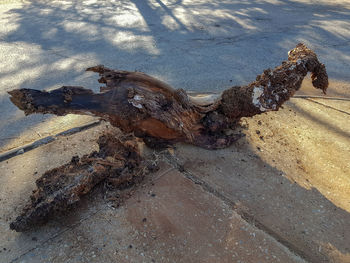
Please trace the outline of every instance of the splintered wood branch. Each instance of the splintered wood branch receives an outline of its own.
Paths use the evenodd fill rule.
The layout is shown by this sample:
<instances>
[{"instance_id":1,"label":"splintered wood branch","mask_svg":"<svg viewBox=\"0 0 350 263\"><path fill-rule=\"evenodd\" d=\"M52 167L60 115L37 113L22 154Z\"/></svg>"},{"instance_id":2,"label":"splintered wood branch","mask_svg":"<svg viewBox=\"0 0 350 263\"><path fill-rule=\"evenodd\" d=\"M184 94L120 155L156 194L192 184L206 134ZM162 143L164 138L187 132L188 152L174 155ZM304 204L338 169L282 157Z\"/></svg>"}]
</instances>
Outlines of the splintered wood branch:
<instances>
[{"instance_id":1,"label":"splintered wood branch","mask_svg":"<svg viewBox=\"0 0 350 263\"><path fill-rule=\"evenodd\" d=\"M10 225L10 229L20 232L27 231L33 227L44 223L52 216L68 209L78 202L82 196L86 194L96 185L105 179L111 180L115 187L120 187L135 182L142 178L148 170L148 166L143 162L138 150L138 146L134 136L126 135L122 135L114 133L106 133L98 138L99 151L86 155L81 158L74 156L70 163L48 171L40 178L36 182L37 189L33 193L31 197L31 202L25 206L21 215L16 218Z\"/></svg>"},{"instance_id":2,"label":"splintered wood branch","mask_svg":"<svg viewBox=\"0 0 350 263\"><path fill-rule=\"evenodd\" d=\"M99 82L105 84L98 94L81 87L67 86L48 92L29 89L21 89L10 91L11 101L26 114L37 113L63 115L71 113L78 114L92 114L108 121L125 132L134 132L135 136L142 138L146 144L152 147L159 147L176 142L185 142L209 149L215 149L227 147L241 136L233 134L228 135L227 130L233 128L242 117L248 117L268 111L275 111L300 88L303 79L310 71L314 88L320 89L325 93L328 86L328 78L324 64L319 62L315 53L303 44L299 44L288 53L288 60L272 70L268 69L258 76L255 81L246 86L235 86L224 91L217 100L205 104L190 96L182 89L175 90L166 84L143 73L108 69L102 65L86 69L100 74Z\"/></svg>"}]
</instances>

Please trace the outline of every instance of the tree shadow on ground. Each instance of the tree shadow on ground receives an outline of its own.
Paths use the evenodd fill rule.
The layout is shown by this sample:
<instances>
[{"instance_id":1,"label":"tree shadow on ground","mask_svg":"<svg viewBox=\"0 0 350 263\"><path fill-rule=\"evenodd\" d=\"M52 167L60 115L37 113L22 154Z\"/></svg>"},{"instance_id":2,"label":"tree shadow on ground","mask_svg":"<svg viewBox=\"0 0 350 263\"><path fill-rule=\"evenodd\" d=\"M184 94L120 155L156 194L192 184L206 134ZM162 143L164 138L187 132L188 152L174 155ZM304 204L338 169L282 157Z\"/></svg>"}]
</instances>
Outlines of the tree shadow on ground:
<instances>
[{"instance_id":1,"label":"tree shadow on ground","mask_svg":"<svg viewBox=\"0 0 350 263\"><path fill-rule=\"evenodd\" d=\"M41 1L26 3L20 8L11 8L4 12L5 29L1 36L4 51L5 57L0 76L2 87L1 93L3 102L9 98L4 92L16 88L29 88L44 89L68 85L80 85L98 90L92 74L81 74L86 67L101 63L113 68L143 71L166 81L174 87L197 91L220 91L234 84L240 85L252 81L263 69L277 65L286 57L286 51L294 47L298 41L305 42L315 49L321 60L326 62L330 76L349 81L348 74L344 74L350 63L347 44L350 38L348 17L350 10L348 6L322 3L311 5L303 2L283 1L214 1L202 2L180 1L146 1L135 0L99 2L89 1L77 2ZM28 126L20 120L15 132L6 135L7 128L6 124L16 109L7 103L1 103L3 128L2 137L18 137ZM38 120L32 119L32 126L38 125Z\"/></svg>"}]
</instances>

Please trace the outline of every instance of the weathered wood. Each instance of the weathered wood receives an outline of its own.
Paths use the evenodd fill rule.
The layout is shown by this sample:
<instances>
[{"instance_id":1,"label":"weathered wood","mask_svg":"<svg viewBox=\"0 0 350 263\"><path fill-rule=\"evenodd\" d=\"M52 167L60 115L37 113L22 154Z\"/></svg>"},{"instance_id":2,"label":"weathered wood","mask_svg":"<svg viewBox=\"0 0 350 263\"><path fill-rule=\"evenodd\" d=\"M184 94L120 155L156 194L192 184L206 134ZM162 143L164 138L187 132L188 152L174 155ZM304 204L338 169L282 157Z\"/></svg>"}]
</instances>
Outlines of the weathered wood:
<instances>
[{"instance_id":1,"label":"weathered wood","mask_svg":"<svg viewBox=\"0 0 350 263\"><path fill-rule=\"evenodd\" d=\"M10 224L10 228L18 232L22 232L44 223L51 217L70 208L79 201L82 196L86 194L96 185L105 179L110 180L117 187L132 183L142 178L148 170L148 167L139 154L137 142L133 136L108 133L103 135L99 138L98 143L100 148L99 152L94 152L79 159L77 156L72 158L71 162L48 171L36 181L37 188L31 196L31 202L26 205L21 214Z\"/></svg>"},{"instance_id":2,"label":"weathered wood","mask_svg":"<svg viewBox=\"0 0 350 263\"><path fill-rule=\"evenodd\" d=\"M248 117L268 111L275 111L299 89L303 79L310 71L314 87L325 92L328 86L328 79L325 66L319 62L315 53L302 44L298 44L296 48L288 52L288 61L284 61L281 65L272 70L265 70L263 74L259 75L254 82L246 86L236 86L224 91L220 97L211 103L202 102L187 95L183 89L175 90L166 84L143 73L112 70L100 65L86 70L99 73L100 77L99 82L105 84L97 94L81 87L71 87L65 86L49 92L26 89L22 89L10 91L11 101L27 114L38 113L50 113L58 115L64 115L69 113L82 114L92 114L108 121L125 132L133 132L138 137L142 138L149 146L158 147L167 144L181 141L210 149L214 149L226 147L239 138L239 135L227 135L226 130L234 127L242 117Z\"/></svg>"}]
</instances>

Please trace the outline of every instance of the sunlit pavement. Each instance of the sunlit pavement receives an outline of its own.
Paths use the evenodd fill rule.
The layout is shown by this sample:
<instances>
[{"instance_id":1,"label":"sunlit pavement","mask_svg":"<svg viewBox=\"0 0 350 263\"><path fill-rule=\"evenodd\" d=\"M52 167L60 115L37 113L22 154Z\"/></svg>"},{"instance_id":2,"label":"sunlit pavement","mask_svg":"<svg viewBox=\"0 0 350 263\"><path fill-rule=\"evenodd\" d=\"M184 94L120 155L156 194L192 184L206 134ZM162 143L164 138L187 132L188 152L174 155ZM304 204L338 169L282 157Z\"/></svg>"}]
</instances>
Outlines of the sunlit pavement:
<instances>
[{"instance_id":1,"label":"sunlit pavement","mask_svg":"<svg viewBox=\"0 0 350 263\"><path fill-rule=\"evenodd\" d=\"M264 69L278 65L287 58L287 52L299 42L303 42L316 51L321 61L326 64L330 79L328 97L350 98L350 3L346 1L292 1L288 0L246 1L31 1L6 0L0 2L0 112L0 153L62 131L93 121L92 117L71 115L60 117L35 115L26 117L9 102L7 91L17 88L51 89L66 85L78 85L98 91L99 86L96 74L83 72L87 67L100 64L113 68L142 71L161 79L175 87L198 92L209 91L219 92L230 86L249 83ZM248 120L247 138L225 151L208 152L188 146L179 146L175 154L188 170L208 186L198 190L202 198L209 198L208 207L224 200L229 213L242 215L249 224L273 240L274 252L279 247L289 255L296 255L312 262L350 262L349 232L350 154L349 101L313 99L313 101L296 98L288 102L286 108L276 113L268 113ZM92 136L90 144L66 144L64 153L50 156L60 141L1 163L2 197L4 204L1 214L4 250L0 254L8 262L67 262L60 253L72 255L72 262L100 262L103 254L95 252L103 237L88 236L76 243L59 242L80 237L68 222L65 227L70 231L57 230L57 224L30 234L14 234L8 230L9 215L14 215L13 209L27 199L35 180L33 173L39 170L38 174L70 159L72 155L92 150L88 147L96 137ZM225 245L207 242L212 236L217 242L229 229L228 214L221 214L223 222L220 238L202 233L197 238L206 244L212 244L218 250L203 249L191 238L190 250L183 254L179 252L184 236L164 223L163 216L156 216L154 224L167 225L160 232L179 236L173 253L171 243L146 240L154 250L159 251L171 262L212 262L209 255L222 254L221 262L257 262L233 247L238 241L232 241L228 249L232 254L224 254ZM124 209L114 211L108 219L114 229L123 220L122 232L109 239L110 249L118 243L119 251L118 262L142 262L142 257L129 259L124 257L149 252L126 249L129 244L119 241L136 224L125 219ZM311 87L310 80L305 80L299 94L323 95ZM257 260L259 246L243 234L236 234L251 241L251 251ZM80 260L74 257L84 250L96 253ZM186 203L190 201L179 200L179 192L174 191L174 201ZM52 254L47 253L48 240L52 240ZM77 214L78 222L88 211L82 210ZM100 199L95 206L107 213ZM177 216L171 215L169 221L179 224ZM188 188L193 183L182 173ZM239 259L228 260L236 251ZM232 239L233 234L226 234L227 242ZM196 227L189 220L185 227ZM152 262L153 253L144 262ZM217 195L207 194L208 187ZM253 226L250 219L262 225ZM79 249L82 241L87 247ZM208 212L204 217L215 217ZM67 247L56 249L58 244ZM171 178L179 175L169 175L165 178ZM163 207L163 213L171 213ZM164 262L160 256L156 262ZM289 260L280 258L281 263ZM113 217L120 217L115 223ZM189 260L185 255L193 255Z\"/></svg>"},{"instance_id":2,"label":"sunlit pavement","mask_svg":"<svg viewBox=\"0 0 350 263\"><path fill-rule=\"evenodd\" d=\"M278 65L287 58L287 52L299 42L304 42L316 51L321 61L325 62L331 81L330 94L345 96L349 87L350 57L350 42L349 1L290 1L286 0L254 1L186 1L134 0L128 1L30 1L2 0L0 4L0 94L1 98L0 109L1 113L0 126L0 153L15 147L90 121L92 118L75 116L61 117L43 116L37 115L26 117L9 102L7 91L17 88L51 89L66 85L77 85L87 87L97 91L99 87L96 74L84 72L85 68L98 64L103 64L113 68L142 71L164 80L176 88L197 91L210 91L219 92L230 86L244 84L254 80L264 69Z\"/></svg>"}]
</instances>

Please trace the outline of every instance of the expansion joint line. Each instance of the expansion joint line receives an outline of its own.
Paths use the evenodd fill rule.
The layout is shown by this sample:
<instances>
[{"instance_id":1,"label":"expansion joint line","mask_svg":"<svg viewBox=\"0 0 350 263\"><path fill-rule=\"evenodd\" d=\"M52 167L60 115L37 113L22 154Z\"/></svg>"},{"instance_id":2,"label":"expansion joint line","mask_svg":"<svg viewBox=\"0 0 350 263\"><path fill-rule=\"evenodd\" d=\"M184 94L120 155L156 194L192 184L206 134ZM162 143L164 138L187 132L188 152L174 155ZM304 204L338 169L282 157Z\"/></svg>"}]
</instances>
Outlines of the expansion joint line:
<instances>
[{"instance_id":1,"label":"expansion joint line","mask_svg":"<svg viewBox=\"0 0 350 263\"><path fill-rule=\"evenodd\" d=\"M297 99L299 98L304 99L311 102L318 104L327 108L332 109L345 114L350 115L350 113L346 111L341 110L337 108L330 106L315 100L313 99L318 99L333 100L346 101L350 101L350 98L340 97L327 97L308 95L296 95L291 99L295 98Z\"/></svg>"},{"instance_id":2,"label":"expansion joint line","mask_svg":"<svg viewBox=\"0 0 350 263\"><path fill-rule=\"evenodd\" d=\"M163 152L164 161L165 161L181 173L185 177L190 180L194 183L201 186L203 190L215 196L221 200L231 208L244 220L249 224L252 225L269 236L277 242L281 244L289 250L293 254L299 257L308 262L313 261L307 255L293 244L287 240L270 228L255 218L253 214L248 212L247 209L243 209L239 207L236 203L226 196L221 192L217 190L206 182L191 172L185 169L183 165L180 164L176 156L173 155L168 152Z\"/></svg>"}]
</instances>

